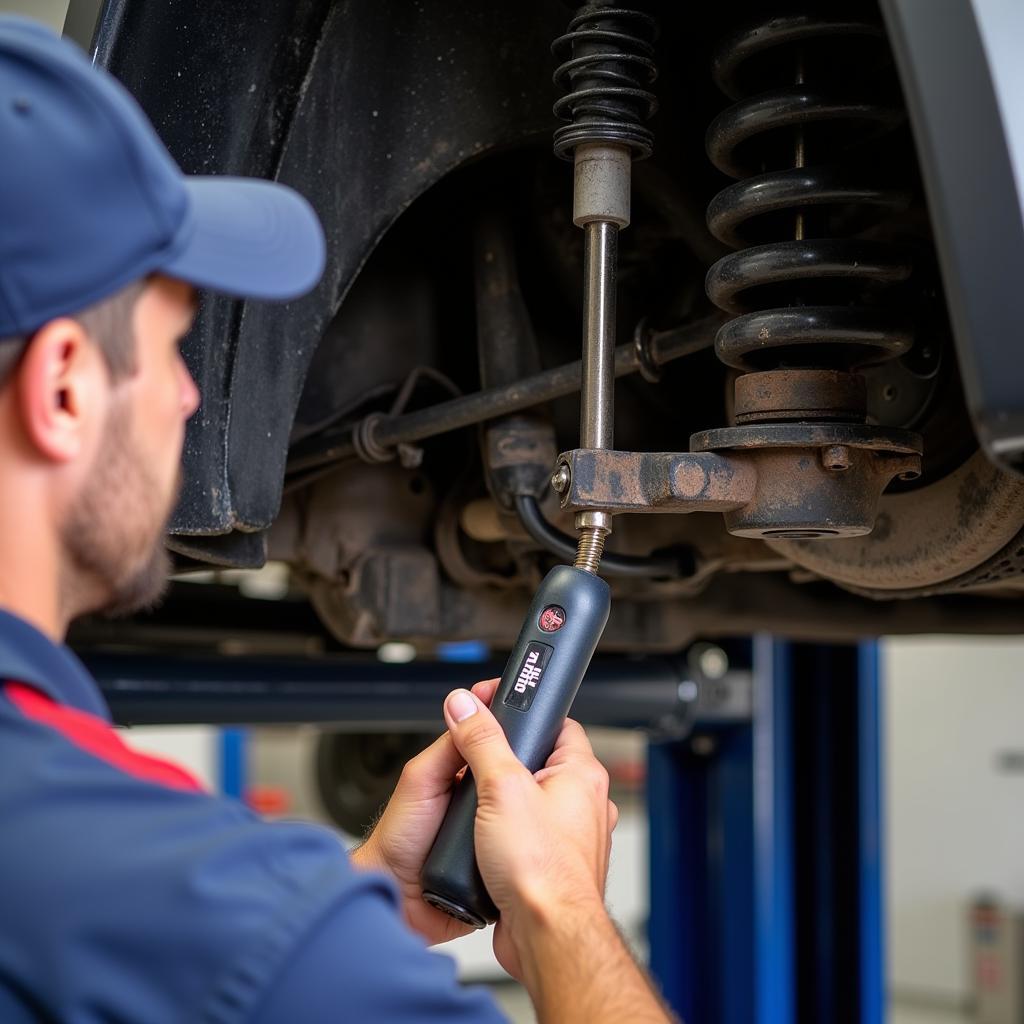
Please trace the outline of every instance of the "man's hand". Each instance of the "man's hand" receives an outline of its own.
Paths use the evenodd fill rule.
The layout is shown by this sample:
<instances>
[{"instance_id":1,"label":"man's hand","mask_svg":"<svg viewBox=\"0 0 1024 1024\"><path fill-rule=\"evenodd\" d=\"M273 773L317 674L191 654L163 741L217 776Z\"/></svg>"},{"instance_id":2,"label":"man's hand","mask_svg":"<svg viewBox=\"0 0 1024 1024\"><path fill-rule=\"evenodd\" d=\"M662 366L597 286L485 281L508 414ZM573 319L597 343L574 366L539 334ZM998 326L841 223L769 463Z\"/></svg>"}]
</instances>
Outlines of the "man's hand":
<instances>
[{"instance_id":1,"label":"man's hand","mask_svg":"<svg viewBox=\"0 0 1024 1024\"><path fill-rule=\"evenodd\" d=\"M597 760L582 726L570 719L566 721L546 766L534 776L516 759L501 729L485 704L466 691L455 691L446 701L445 712L450 734L473 772L478 794L475 840L478 864L490 894L501 913L494 940L495 953L501 965L515 977L523 979L523 962L535 913L556 916L572 908L604 917L604 891L613 831L619 815L609 796L609 776Z\"/></svg>"},{"instance_id":2,"label":"man's hand","mask_svg":"<svg viewBox=\"0 0 1024 1024\"><path fill-rule=\"evenodd\" d=\"M465 761L447 732L407 763L385 810L367 840L350 857L357 867L385 871L398 882L406 921L432 945L470 933L473 929L425 903L422 899L420 873L448 806L453 784ZM499 680L490 680L474 685L473 692L483 705L489 705Z\"/></svg>"},{"instance_id":3,"label":"man's hand","mask_svg":"<svg viewBox=\"0 0 1024 1024\"><path fill-rule=\"evenodd\" d=\"M647 1024L664 1024L672 1019L646 977L630 955L604 908L604 888L617 809L608 796L609 781L579 724L567 719L546 766L533 776L514 755L501 728L488 709L498 681L494 680L451 693L444 704L448 733L407 765L393 798L366 844L354 856L357 863L390 871L400 883L407 921L433 943L456 937L470 929L422 902L419 875L449 801L452 784L463 763L473 771L478 797L474 844L481 873L501 916L494 933L494 951L501 965L528 988L541 1024L614 1024L624 1020Z\"/></svg>"}]
</instances>

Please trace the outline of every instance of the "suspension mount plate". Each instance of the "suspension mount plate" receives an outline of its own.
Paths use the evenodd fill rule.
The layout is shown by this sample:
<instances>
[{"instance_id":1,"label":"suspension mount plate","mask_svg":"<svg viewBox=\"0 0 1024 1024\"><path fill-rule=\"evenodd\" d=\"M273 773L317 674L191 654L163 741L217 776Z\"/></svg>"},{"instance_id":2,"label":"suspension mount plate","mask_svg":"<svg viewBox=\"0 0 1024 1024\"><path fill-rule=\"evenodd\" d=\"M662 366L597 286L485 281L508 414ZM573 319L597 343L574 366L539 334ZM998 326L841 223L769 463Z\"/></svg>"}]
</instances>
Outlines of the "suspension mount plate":
<instances>
[{"instance_id":1,"label":"suspension mount plate","mask_svg":"<svg viewBox=\"0 0 1024 1024\"><path fill-rule=\"evenodd\" d=\"M751 538L801 540L834 539L867 535L874 527L880 495L894 478L911 479L920 474L921 438L909 431L852 424L766 424L706 431L691 437L691 453L648 453L579 449L561 454L557 469L569 480L561 495L562 506L580 511L596 508L616 512L662 513L721 512L730 534Z\"/></svg>"}]
</instances>

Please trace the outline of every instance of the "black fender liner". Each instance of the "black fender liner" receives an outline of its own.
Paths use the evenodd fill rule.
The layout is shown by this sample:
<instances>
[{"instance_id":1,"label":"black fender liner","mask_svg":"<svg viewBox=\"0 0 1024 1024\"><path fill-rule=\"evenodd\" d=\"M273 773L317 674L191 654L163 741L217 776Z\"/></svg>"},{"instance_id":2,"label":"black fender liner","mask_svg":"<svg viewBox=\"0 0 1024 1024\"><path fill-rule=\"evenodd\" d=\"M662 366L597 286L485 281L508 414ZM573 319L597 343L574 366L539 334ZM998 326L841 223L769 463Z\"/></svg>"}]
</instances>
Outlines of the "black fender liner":
<instances>
[{"instance_id":1,"label":"black fender liner","mask_svg":"<svg viewBox=\"0 0 1024 1024\"><path fill-rule=\"evenodd\" d=\"M279 511L289 435L313 352L366 259L403 210L448 172L487 153L540 141L553 128L550 42L564 27L565 12L547 0L492 5L402 0L263 0L249 5L226 0L108 0L95 33L95 59L125 83L147 112L173 155L187 173L252 175L286 182L310 199L325 226L329 266L313 293L286 305L241 302L207 295L183 351L203 395L203 405L187 429L182 496L170 524L170 545L193 558L229 565L260 565L265 557L262 535Z\"/></svg>"}]
</instances>

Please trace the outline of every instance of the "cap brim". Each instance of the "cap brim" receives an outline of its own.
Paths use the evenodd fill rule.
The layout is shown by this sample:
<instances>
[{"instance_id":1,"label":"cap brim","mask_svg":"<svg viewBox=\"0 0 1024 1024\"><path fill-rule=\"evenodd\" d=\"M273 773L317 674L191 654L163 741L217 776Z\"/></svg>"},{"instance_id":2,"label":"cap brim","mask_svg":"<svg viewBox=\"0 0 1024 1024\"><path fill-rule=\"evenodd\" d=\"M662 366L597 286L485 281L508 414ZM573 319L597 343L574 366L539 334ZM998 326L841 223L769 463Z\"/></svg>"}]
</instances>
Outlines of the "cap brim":
<instances>
[{"instance_id":1,"label":"cap brim","mask_svg":"<svg viewBox=\"0 0 1024 1024\"><path fill-rule=\"evenodd\" d=\"M304 295L319 281L325 264L325 241L319 221L308 201L287 186L255 179L189 176L184 181L192 204L182 240L174 246L174 256L159 267L165 273L194 285L237 297L284 301Z\"/></svg>"}]
</instances>

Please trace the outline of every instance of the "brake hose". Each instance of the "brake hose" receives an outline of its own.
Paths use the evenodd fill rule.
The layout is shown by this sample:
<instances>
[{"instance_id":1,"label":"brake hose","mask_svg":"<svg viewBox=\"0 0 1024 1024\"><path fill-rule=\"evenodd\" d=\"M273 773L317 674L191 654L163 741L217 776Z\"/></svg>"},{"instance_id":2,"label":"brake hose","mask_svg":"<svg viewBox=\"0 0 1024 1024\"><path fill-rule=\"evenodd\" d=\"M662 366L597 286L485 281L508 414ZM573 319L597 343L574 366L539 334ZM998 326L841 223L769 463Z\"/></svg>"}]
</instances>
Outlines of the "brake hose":
<instances>
[{"instance_id":1,"label":"brake hose","mask_svg":"<svg viewBox=\"0 0 1024 1024\"><path fill-rule=\"evenodd\" d=\"M677 556L654 556L640 557L605 552L601 560L601 574L622 578L644 579L661 578L676 578L693 575L692 554L682 553ZM548 551L571 563L576 555L577 541L550 524L543 515L536 498L528 493L514 496L516 513L523 527L530 537Z\"/></svg>"}]
</instances>

